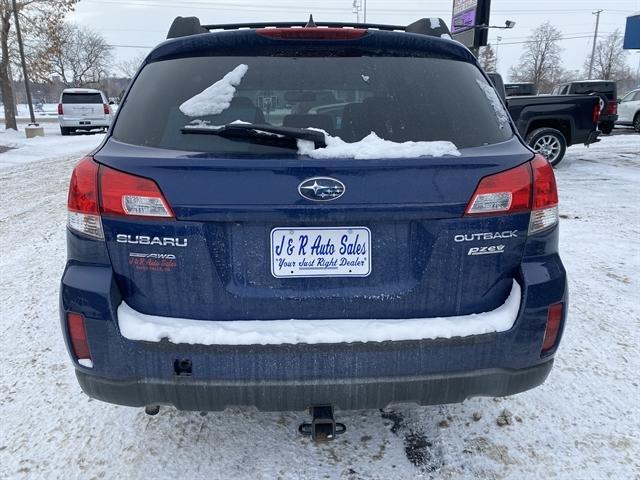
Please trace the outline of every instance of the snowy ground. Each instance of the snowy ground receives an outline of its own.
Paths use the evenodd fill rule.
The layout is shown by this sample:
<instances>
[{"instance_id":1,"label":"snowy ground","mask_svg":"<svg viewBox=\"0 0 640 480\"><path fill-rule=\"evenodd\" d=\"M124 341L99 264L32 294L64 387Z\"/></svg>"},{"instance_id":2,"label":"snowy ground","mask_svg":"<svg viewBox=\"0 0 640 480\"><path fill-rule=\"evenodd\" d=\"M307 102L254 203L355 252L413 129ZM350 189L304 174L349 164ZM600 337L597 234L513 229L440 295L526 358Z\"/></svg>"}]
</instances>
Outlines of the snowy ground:
<instances>
[{"instance_id":1,"label":"snowy ground","mask_svg":"<svg viewBox=\"0 0 640 480\"><path fill-rule=\"evenodd\" d=\"M339 412L339 419L348 425L347 433L331 444L315 445L295 434L298 424L306 417L301 413L269 414L237 410L218 413L179 412L166 407L157 417L148 417L140 410L110 405L88 399L79 389L59 331L57 305L58 283L66 255L64 234L66 187L74 159L98 144L102 137L50 137L30 143L0 132L0 143L19 147L0 156L0 293L0 344L3 366L0 372L0 478L48 479L131 478L247 479L300 478L389 479L394 478L637 479L640 468L640 377L640 288L640 135L609 136L590 148L572 147L557 171L561 197L562 231L562 256L569 273L571 294L570 318L556 364L545 386L508 398L473 399L458 405L426 407L400 406L381 411Z\"/></svg>"},{"instance_id":2,"label":"snowy ground","mask_svg":"<svg viewBox=\"0 0 640 480\"><path fill-rule=\"evenodd\" d=\"M26 138L23 124L19 131L9 130L0 130L0 171L6 167L19 166L35 161L39 162L51 159L56 160L63 158L77 158L82 155L90 152L93 148L97 147L104 137L104 134L80 133L64 137L60 136L60 129L58 124L43 124L46 136L30 139Z\"/></svg>"}]
</instances>

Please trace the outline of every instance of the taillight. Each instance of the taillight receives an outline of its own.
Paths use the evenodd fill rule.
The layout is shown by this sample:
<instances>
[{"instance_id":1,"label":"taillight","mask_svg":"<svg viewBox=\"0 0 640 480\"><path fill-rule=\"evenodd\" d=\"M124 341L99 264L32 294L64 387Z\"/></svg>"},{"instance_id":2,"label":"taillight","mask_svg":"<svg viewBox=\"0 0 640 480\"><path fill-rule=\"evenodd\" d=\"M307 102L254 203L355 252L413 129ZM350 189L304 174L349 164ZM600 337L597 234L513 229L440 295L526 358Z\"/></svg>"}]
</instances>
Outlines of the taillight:
<instances>
[{"instance_id":1,"label":"taillight","mask_svg":"<svg viewBox=\"0 0 640 480\"><path fill-rule=\"evenodd\" d=\"M68 227L73 230L97 239L104 239L103 232L99 211L97 184L98 166L91 157L84 157L76 166L73 171L71 178L68 195Z\"/></svg>"},{"instance_id":2,"label":"taillight","mask_svg":"<svg viewBox=\"0 0 640 480\"><path fill-rule=\"evenodd\" d=\"M68 312L67 315L67 327L73 352L77 360L83 365L88 367L92 367L92 360L86 333L85 322L84 316L78 313Z\"/></svg>"},{"instance_id":3,"label":"taillight","mask_svg":"<svg viewBox=\"0 0 640 480\"><path fill-rule=\"evenodd\" d=\"M467 207L465 214L469 216L484 215L507 214L525 212L531 212L529 234L535 233L554 225L558 222L558 199L555 178L552 167L542 155L537 154L532 161L508 170L482 178Z\"/></svg>"},{"instance_id":4,"label":"taillight","mask_svg":"<svg viewBox=\"0 0 640 480\"><path fill-rule=\"evenodd\" d=\"M599 101L594 107L593 109L592 118L592 122L597 125L600 121L602 107Z\"/></svg>"},{"instance_id":5,"label":"taillight","mask_svg":"<svg viewBox=\"0 0 640 480\"><path fill-rule=\"evenodd\" d=\"M531 162L533 174L533 207L530 220L529 230L529 234L535 233L557 224L559 219L558 208L558 199L557 188L553 168L543 156L538 154Z\"/></svg>"},{"instance_id":6,"label":"taillight","mask_svg":"<svg viewBox=\"0 0 640 480\"><path fill-rule=\"evenodd\" d=\"M108 106L108 104L103 104L103 105L104 114L106 115L110 114L109 104Z\"/></svg>"},{"instance_id":7,"label":"taillight","mask_svg":"<svg viewBox=\"0 0 640 480\"><path fill-rule=\"evenodd\" d=\"M352 28L264 28L255 30L257 34L268 37L273 38L288 40L304 39L305 40L349 40L363 37L367 31L366 29Z\"/></svg>"},{"instance_id":8,"label":"taillight","mask_svg":"<svg viewBox=\"0 0 640 480\"><path fill-rule=\"evenodd\" d=\"M99 172L99 180L101 196L100 201L100 212L105 215L173 218L174 214L159 188L153 180L121 172L101 165Z\"/></svg>"},{"instance_id":9,"label":"taillight","mask_svg":"<svg viewBox=\"0 0 640 480\"><path fill-rule=\"evenodd\" d=\"M485 177L480 182L466 209L466 215L512 213L530 211L531 207L531 168L529 162L509 170Z\"/></svg>"},{"instance_id":10,"label":"taillight","mask_svg":"<svg viewBox=\"0 0 640 480\"><path fill-rule=\"evenodd\" d=\"M57 111L58 111L58 115L63 115L63 106L60 102L60 104L58 104Z\"/></svg>"},{"instance_id":11,"label":"taillight","mask_svg":"<svg viewBox=\"0 0 640 480\"><path fill-rule=\"evenodd\" d=\"M617 114L618 105L617 102L613 101L608 101L607 104L606 113L609 115L613 115Z\"/></svg>"},{"instance_id":12,"label":"taillight","mask_svg":"<svg viewBox=\"0 0 640 480\"><path fill-rule=\"evenodd\" d=\"M548 306L548 316L541 353L544 354L553 348L556 344L560 329L564 306L562 302Z\"/></svg>"}]
</instances>

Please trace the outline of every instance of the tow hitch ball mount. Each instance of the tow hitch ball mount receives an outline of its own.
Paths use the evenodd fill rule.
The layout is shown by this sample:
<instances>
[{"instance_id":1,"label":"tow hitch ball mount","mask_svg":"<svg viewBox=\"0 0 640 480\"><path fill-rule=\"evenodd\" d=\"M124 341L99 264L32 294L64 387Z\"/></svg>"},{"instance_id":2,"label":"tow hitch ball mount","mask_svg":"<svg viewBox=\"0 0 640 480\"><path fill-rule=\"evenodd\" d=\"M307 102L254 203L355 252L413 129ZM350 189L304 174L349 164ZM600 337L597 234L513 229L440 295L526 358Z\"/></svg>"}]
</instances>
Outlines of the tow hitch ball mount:
<instances>
[{"instance_id":1,"label":"tow hitch ball mount","mask_svg":"<svg viewBox=\"0 0 640 480\"><path fill-rule=\"evenodd\" d=\"M303 435L312 437L313 441L320 442L324 442L332 440L338 435L345 433L346 429L345 425L341 423L336 423L334 416L334 411L333 406L328 405L310 407L309 412L313 418L311 423L302 423L299 427L299 432Z\"/></svg>"}]
</instances>

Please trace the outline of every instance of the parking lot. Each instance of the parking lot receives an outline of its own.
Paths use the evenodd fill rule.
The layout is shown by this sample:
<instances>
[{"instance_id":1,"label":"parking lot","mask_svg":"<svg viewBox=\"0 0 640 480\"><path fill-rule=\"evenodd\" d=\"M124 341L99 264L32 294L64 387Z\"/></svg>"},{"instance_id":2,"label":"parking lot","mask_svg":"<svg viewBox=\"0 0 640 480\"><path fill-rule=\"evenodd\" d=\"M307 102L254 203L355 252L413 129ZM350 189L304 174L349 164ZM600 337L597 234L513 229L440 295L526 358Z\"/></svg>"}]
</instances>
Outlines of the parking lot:
<instances>
[{"instance_id":1,"label":"parking lot","mask_svg":"<svg viewBox=\"0 0 640 480\"><path fill-rule=\"evenodd\" d=\"M640 414L637 407L640 390L637 373L640 354L640 308L638 303L640 260L640 136L626 129L590 147L573 146L556 171L561 201L561 254L569 275L571 301L567 329L550 378L542 387L508 398L476 398L457 405L426 407L403 405L380 411L337 412L340 419L349 430L332 444L315 445L297 434L298 424L307 418L303 412L276 414L234 409L221 413L180 412L166 407L155 417L147 417L143 411L93 401L80 392L60 334L58 311L58 284L65 260L65 207L68 178L76 160L100 142L102 135L61 138L51 126L47 137L27 143L16 135L0 133L0 144L8 150L0 154L0 238L2 245L0 272L3 366L0 387L0 478L354 478L603 478L632 479L640 472Z\"/></svg>"}]
</instances>

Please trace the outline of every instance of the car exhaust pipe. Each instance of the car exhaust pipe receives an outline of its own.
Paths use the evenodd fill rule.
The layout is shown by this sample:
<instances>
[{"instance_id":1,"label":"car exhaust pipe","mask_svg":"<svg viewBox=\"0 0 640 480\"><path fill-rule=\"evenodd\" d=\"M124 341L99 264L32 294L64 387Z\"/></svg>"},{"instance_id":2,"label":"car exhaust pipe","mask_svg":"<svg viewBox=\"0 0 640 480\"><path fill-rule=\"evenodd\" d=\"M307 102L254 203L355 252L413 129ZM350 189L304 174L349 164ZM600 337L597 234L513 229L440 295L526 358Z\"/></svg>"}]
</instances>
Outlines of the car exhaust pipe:
<instances>
[{"instance_id":1,"label":"car exhaust pipe","mask_svg":"<svg viewBox=\"0 0 640 480\"><path fill-rule=\"evenodd\" d=\"M154 416L158 414L160 410L160 406L158 405L146 405L145 408L145 413L150 416Z\"/></svg>"}]
</instances>

